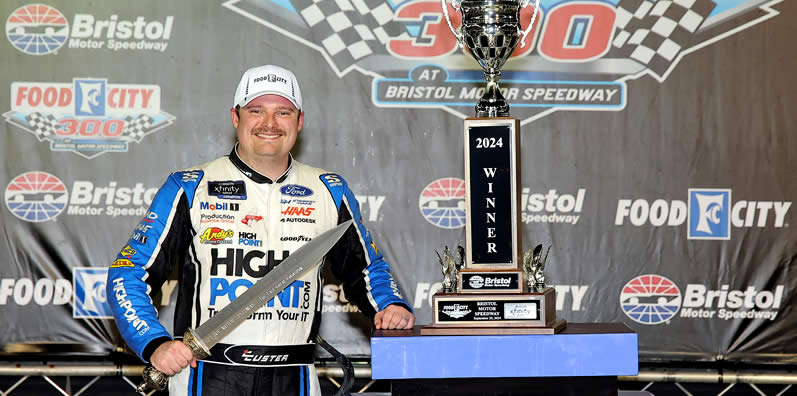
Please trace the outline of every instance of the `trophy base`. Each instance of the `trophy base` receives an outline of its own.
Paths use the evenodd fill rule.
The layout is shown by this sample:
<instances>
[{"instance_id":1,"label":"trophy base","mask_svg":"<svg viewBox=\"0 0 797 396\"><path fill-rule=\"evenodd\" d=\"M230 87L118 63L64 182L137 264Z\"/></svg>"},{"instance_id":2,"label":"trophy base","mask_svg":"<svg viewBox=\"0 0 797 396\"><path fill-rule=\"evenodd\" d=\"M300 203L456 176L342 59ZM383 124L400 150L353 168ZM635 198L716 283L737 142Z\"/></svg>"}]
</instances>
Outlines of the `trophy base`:
<instances>
[{"instance_id":1,"label":"trophy base","mask_svg":"<svg viewBox=\"0 0 797 396\"><path fill-rule=\"evenodd\" d=\"M552 327L464 327L438 326L429 325L423 327L420 331L422 335L550 335L558 333L565 329L567 322L563 319L558 319L553 322Z\"/></svg>"},{"instance_id":2,"label":"trophy base","mask_svg":"<svg viewBox=\"0 0 797 396\"><path fill-rule=\"evenodd\" d=\"M497 330L503 328L553 328L556 321L555 312L556 293L554 288L550 287L541 292L502 294L504 293L484 294L438 293L433 296L432 301L434 312L432 327L437 328L447 327L464 328L493 328Z\"/></svg>"}]
</instances>

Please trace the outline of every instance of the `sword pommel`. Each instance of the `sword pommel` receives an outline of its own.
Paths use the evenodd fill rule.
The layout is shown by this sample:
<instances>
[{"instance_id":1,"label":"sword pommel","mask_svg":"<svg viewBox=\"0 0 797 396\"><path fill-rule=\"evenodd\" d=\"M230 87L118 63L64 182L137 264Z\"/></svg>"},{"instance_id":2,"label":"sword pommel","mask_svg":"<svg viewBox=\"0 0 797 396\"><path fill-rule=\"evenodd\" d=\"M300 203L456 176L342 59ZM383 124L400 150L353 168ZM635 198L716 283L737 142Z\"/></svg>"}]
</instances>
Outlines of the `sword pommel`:
<instances>
[{"instance_id":1,"label":"sword pommel","mask_svg":"<svg viewBox=\"0 0 797 396\"><path fill-rule=\"evenodd\" d=\"M153 390L164 390L168 383L169 377L149 364L144 370L143 375L143 380L135 390L140 393L147 394ZM184 337L182 341L191 351L194 357L198 360L204 359L210 356L210 352L203 342L193 334L193 330L189 329L184 333Z\"/></svg>"}]
</instances>

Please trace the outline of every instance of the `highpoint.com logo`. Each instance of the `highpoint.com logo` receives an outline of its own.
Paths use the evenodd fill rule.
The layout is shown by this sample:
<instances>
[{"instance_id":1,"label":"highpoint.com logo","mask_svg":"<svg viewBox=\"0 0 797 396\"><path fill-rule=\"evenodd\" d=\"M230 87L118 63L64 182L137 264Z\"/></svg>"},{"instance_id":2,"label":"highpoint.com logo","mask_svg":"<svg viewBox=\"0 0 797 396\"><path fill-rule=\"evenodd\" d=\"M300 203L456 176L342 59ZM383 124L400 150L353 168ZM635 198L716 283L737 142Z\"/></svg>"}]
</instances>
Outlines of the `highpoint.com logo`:
<instances>
[{"instance_id":1,"label":"highpoint.com logo","mask_svg":"<svg viewBox=\"0 0 797 396\"><path fill-rule=\"evenodd\" d=\"M48 141L51 151L71 151L87 158L93 158L105 152L126 152L130 143L139 143L150 134L173 123L176 118L160 109L160 86L149 84L109 84L106 79L90 78L76 78L70 83L40 82L12 82L11 87L11 110L3 114L6 121L34 135L40 141Z\"/></svg>"},{"instance_id":2,"label":"highpoint.com logo","mask_svg":"<svg viewBox=\"0 0 797 396\"><path fill-rule=\"evenodd\" d=\"M619 199L614 225L623 226L627 217L633 226L642 226L648 223L654 226L678 226L688 221L687 239L727 240L731 238L731 226L738 228L763 227L772 226L776 228L789 227L785 220L793 202L787 201L750 201L746 200L732 201L730 189L688 189L688 201L656 199L652 203L644 199Z\"/></svg>"},{"instance_id":3,"label":"highpoint.com logo","mask_svg":"<svg viewBox=\"0 0 797 396\"><path fill-rule=\"evenodd\" d=\"M774 292L765 290L757 290L755 286L748 286L744 289L732 290L726 283L717 290L710 290L703 284L688 284L683 296L676 284L667 278L653 273L636 277L623 286L620 296L620 304L623 311L628 317L636 322L647 325L654 325L669 322L680 311L680 318L709 319L715 318L724 320L743 319L759 319L776 320L783 299L784 285L777 285Z\"/></svg>"},{"instance_id":4,"label":"highpoint.com logo","mask_svg":"<svg viewBox=\"0 0 797 396\"><path fill-rule=\"evenodd\" d=\"M782 0L685 0L665 1L613 0L541 0L539 14L524 47L517 47L502 71L502 93L511 104L513 115L527 123L559 110L596 111L620 111L626 106L626 81L648 75L663 83L684 56L778 15L772 7ZM336 1L322 7L308 0L227 0L223 6L321 53L334 73L341 77L354 70L372 79L372 101L376 106L407 108L438 108L464 118L470 116L485 86L482 72L476 61L459 46L443 15L440 2L435 0ZM520 11L521 28L525 29L534 11L530 5ZM448 10L455 30L461 26L461 16L448 4Z\"/></svg>"},{"instance_id":5,"label":"highpoint.com logo","mask_svg":"<svg viewBox=\"0 0 797 396\"><path fill-rule=\"evenodd\" d=\"M114 51L125 50L151 50L163 52L167 48L174 20L174 16L166 16L164 21L147 21L144 16L138 16L133 19L127 20L115 14L105 19L98 19L92 14L77 13L73 16L71 33L67 19L59 10L44 4L30 4L19 7L10 14L6 22L6 34L10 43L21 52L31 55L44 55L56 53L65 43L71 48L110 50Z\"/></svg>"},{"instance_id":6,"label":"highpoint.com logo","mask_svg":"<svg viewBox=\"0 0 797 396\"><path fill-rule=\"evenodd\" d=\"M157 192L158 188L145 188L142 182L130 187L118 186L117 181L111 181L104 187L95 185L92 181L77 180L72 183L71 194L64 183L57 177L49 173L38 171L30 171L16 177L7 185L5 193L5 202L11 213L22 220L30 222L40 222L53 220L67 208L67 215L92 216L102 215L110 217L125 216L143 217Z\"/></svg>"}]
</instances>

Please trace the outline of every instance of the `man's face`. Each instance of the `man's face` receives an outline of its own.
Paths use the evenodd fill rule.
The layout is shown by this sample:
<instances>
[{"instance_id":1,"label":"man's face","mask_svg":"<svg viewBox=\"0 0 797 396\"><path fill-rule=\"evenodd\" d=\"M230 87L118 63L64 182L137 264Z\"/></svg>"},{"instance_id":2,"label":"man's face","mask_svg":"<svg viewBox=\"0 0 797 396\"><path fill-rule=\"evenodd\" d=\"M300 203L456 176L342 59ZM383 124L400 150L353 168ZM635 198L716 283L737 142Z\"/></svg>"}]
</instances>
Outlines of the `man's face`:
<instances>
[{"instance_id":1,"label":"man's face","mask_svg":"<svg viewBox=\"0 0 797 396\"><path fill-rule=\"evenodd\" d=\"M303 116L289 100L279 95L263 95L240 108L237 113L234 107L231 111L232 123L237 132L239 154L244 160L253 162L264 159L273 160L281 160L287 157L295 143L299 132L303 125Z\"/></svg>"}]
</instances>

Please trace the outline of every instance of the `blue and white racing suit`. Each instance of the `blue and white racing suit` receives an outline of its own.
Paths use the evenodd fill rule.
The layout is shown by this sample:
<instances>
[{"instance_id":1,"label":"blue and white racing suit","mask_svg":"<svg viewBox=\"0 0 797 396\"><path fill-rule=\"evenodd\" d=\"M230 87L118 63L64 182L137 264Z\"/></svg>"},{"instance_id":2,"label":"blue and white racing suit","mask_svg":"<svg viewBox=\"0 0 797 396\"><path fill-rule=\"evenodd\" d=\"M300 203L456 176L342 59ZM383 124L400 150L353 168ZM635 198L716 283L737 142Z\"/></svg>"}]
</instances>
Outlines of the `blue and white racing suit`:
<instances>
[{"instance_id":1,"label":"blue and white racing suit","mask_svg":"<svg viewBox=\"0 0 797 396\"><path fill-rule=\"evenodd\" d=\"M156 347L173 338L159 322L151 298L176 266L178 273L179 287L174 320L174 333L180 337L187 329L199 326L276 266L293 251L322 232L352 218L355 224L325 257L324 262L343 285L346 296L369 318L392 303L408 306L402 298L386 262L373 244L370 234L362 223L357 200L341 176L291 160L285 174L273 181L255 171L244 163L233 150L231 154L192 169L171 174L156 195L148 213L136 227L131 237L109 269L107 287L108 300L123 338L136 354L148 362ZM320 323L322 302L322 272L320 265L294 282L266 305L251 316L211 350L212 354L195 369L188 367L170 380L170 394L215 394L273 394L321 395L313 364L313 343Z\"/></svg>"}]
</instances>

